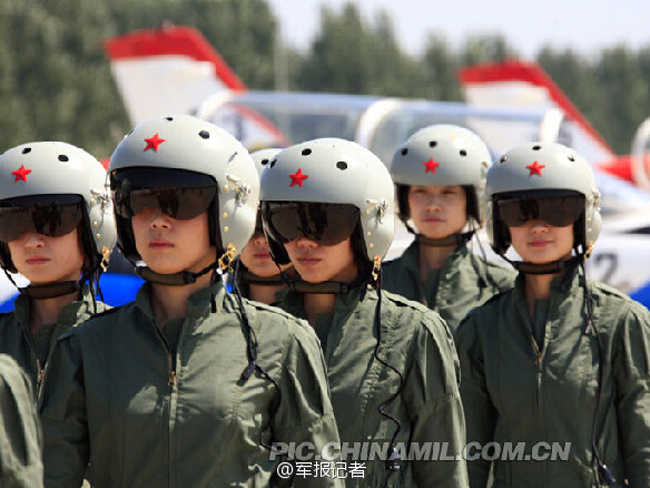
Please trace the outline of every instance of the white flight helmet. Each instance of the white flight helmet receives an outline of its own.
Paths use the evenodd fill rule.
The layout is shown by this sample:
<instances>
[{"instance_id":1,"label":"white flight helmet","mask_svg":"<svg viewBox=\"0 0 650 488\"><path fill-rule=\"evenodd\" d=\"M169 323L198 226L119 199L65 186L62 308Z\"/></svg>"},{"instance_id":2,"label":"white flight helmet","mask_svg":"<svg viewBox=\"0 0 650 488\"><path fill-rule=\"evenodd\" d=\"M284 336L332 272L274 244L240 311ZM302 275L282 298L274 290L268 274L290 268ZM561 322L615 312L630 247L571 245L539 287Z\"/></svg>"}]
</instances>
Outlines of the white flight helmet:
<instances>
[{"instance_id":1,"label":"white flight helmet","mask_svg":"<svg viewBox=\"0 0 650 488\"><path fill-rule=\"evenodd\" d=\"M468 209L475 207L479 215L472 215L480 224L486 215L483 206L486 173L491 163L491 155L486 145L477 134L464 127L446 124L438 124L423 128L414 133L407 141L394 152L390 166L390 173L398 189L398 200L400 216L405 222L409 217L407 194L408 186L416 185L433 186L472 186L474 195L468 195L468 200L473 199L472 205L468 205Z\"/></svg>"},{"instance_id":2,"label":"white flight helmet","mask_svg":"<svg viewBox=\"0 0 650 488\"><path fill-rule=\"evenodd\" d=\"M116 241L116 231L111 202L106 186L106 172L103 166L91 155L82 149L64 142L51 141L28 142L12 148L0 155L0 203L23 197L32 197L42 195L76 195L83 198L85 214L82 220L81 236L86 258L93 269L100 265L106 268L112 250ZM5 243L1 244L0 265L9 271L17 272Z\"/></svg>"},{"instance_id":3,"label":"white flight helmet","mask_svg":"<svg viewBox=\"0 0 650 488\"><path fill-rule=\"evenodd\" d=\"M522 193L539 190L554 191L571 191L582 194L585 200L584 221L583 227L575 230L584 242L578 242L583 248L587 255L597 239L601 229L602 221L599 208L600 194L591 167L587 161L570 148L557 143L548 143L534 142L519 146L507 152L487 173L487 220L486 229L493 248L500 254L505 253L510 244L509 234L503 222L494 218L495 201L505 194ZM581 225L580 219L575 225Z\"/></svg>"},{"instance_id":4,"label":"white flight helmet","mask_svg":"<svg viewBox=\"0 0 650 488\"><path fill-rule=\"evenodd\" d=\"M245 148L238 140L223 129L199 118L187 115L176 115L151 119L141 123L125 136L112 155L109 170L114 197L117 189L116 178L134 168L150 168L148 174L151 179L158 174L155 170L180 170L178 179L172 186L183 187L183 173L188 176L207 175L216 189L217 196L208 209L211 241L217 248L219 255L226 253L231 260L243 247L253 234L259 200L259 178L254 161ZM134 240L130 219L118 215L117 222L119 240L125 254L132 259L139 259ZM145 181L138 184L147 187Z\"/></svg>"},{"instance_id":5,"label":"white flight helmet","mask_svg":"<svg viewBox=\"0 0 650 488\"><path fill-rule=\"evenodd\" d=\"M267 167L269 162L283 149L279 148L264 148L250 153L250 154L254 161L257 169L261 178L262 171Z\"/></svg>"},{"instance_id":6,"label":"white flight helmet","mask_svg":"<svg viewBox=\"0 0 650 488\"><path fill-rule=\"evenodd\" d=\"M365 257L372 263L384 258L392 242L394 235L394 188L389 172L379 158L366 148L354 142L336 138L320 138L292 146L282 150L268 164L262 175L261 201L263 205L267 202L296 202L350 204L359 210ZM274 258L280 264L287 264L289 259L282 242L267 235Z\"/></svg>"}]
</instances>

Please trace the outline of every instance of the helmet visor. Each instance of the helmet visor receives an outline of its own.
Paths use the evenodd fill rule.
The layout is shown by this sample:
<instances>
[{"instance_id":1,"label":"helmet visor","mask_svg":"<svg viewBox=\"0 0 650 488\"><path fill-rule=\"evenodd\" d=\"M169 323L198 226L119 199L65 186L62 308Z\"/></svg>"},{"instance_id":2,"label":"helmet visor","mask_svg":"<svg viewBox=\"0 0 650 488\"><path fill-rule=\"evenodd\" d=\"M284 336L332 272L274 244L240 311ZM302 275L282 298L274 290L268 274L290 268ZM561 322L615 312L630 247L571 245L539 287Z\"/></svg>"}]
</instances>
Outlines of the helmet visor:
<instances>
[{"instance_id":1,"label":"helmet visor","mask_svg":"<svg viewBox=\"0 0 650 488\"><path fill-rule=\"evenodd\" d=\"M549 196L523 196L499 198L497 204L499 217L510 227L519 227L531 220L541 220L554 227L563 227L573 224L579 219L585 208L584 195L572 193L572 194Z\"/></svg>"},{"instance_id":2,"label":"helmet visor","mask_svg":"<svg viewBox=\"0 0 650 488\"><path fill-rule=\"evenodd\" d=\"M25 233L32 232L51 237L58 237L66 235L78 227L83 215L83 198L78 195L42 195L22 197L6 200L0 202L0 242L10 242L15 240Z\"/></svg>"},{"instance_id":3,"label":"helmet visor","mask_svg":"<svg viewBox=\"0 0 650 488\"><path fill-rule=\"evenodd\" d=\"M262 211L266 233L278 241L285 243L301 237L309 239L325 246L335 245L350 237L353 233L359 220L360 214L356 206L349 204L286 202L262 202Z\"/></svg>"},{"instance_id":4,"label":"helmet visor","mask_svg":"<svg viewBox=\"0 0 650 488\"><path fill-rule=\"evenodd\" d=\"M111 174L111 187L116 213L125 218L130 218L146 208L158 209L167 216L180 220L188 220L196 217L207 210L218 192L213 178L207 175L180 170L145 168L130 168L122 170L117 170Z\"/></svg>"}]
</instances>

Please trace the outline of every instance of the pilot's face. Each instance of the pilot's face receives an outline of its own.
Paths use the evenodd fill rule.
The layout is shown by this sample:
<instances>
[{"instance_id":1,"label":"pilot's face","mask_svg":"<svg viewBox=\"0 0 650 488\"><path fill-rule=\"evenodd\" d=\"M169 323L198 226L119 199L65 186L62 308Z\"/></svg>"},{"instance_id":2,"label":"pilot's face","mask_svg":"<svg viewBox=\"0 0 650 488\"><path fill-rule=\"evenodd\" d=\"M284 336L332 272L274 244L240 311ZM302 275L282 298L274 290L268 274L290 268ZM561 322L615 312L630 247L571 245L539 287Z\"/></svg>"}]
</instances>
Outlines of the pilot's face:
<instances>
[{"instance_id":1,"label":"pilot's face","mask_svg":"<svg viewBox=\"0 0 650 488\"><path fill-rule=\"evenodd\" d=\"M286 243L285 247L293 265L304 281L312 283L319 283L327 281L336 281L350 283L356 279L359 271L355 260L350 237L337 244L326 246L320 244L316 241L301 236Z\"/></svg>"},{"instance_id":2,"label":"pilot's face","mask_svg":"<svg viewBox=\"0 0 650 488\"><path fill-rule=\"evenodd\" d=\"M442 238L461 232L467 222L466 197L465 190L460 186L426 186L414 185L409 188L408 200L410 215L418 231L423 235L430 238Z\"/></svg>"},{"instance_id":3,"label":"pilot's face","mask_svg":"<svg viewBox=\"0 0 650 488\"><path fill-rule=\"evenodd\" d=\"M183 220L175 219L165 214L158 208L151 208L147 207L132 217L132 224L136 247L141 257L154 272L165 274L171 274L183 271L199 272L215 260L216 248L210 243L207 211L191 219Z\"/></svg>"},{"instance_id":4,"label":"pilot's face","mask_svg":"<svg viewBox=\"0 0 650 488\"><path fill-rule=\"evenodd\" d=\"M559 227L551 225L539 219L530 220L520 226L512 227L508 227L510 233L512 245L519 255L524 261L536 264L544 264L560 260L568 259L571 255L574 239L573 224Z\"/></svg>"},{"instance_id":5,"label":"pilot's face","mask_svg":"<svg viewBox=\"0 0 650 488\"><path fill-rule=\"evenodd\" d=\"M42 235L36 232L27 232L21 235L18 239L8 242L9 250L14 264L19 272L26 277L34 284L42 284L66 281L74 281L79 280L84 262L84 255L79 241L77 228L69 233L58 237Z\"/></svg>"},{"instance_id":6,"label":"pilot's face","mask_svg":"<svg viewBox=\"0 0 650 488\"><path fill-rule=\"evenodd\" d=\"M279 274L280 270L284 271L292 266L290 264L277 266L271 256L267 240L262 232L255 232L242 251L240 257L241 261L251 273L260 277L270 277Z\"/></svg>"}]
</instances>

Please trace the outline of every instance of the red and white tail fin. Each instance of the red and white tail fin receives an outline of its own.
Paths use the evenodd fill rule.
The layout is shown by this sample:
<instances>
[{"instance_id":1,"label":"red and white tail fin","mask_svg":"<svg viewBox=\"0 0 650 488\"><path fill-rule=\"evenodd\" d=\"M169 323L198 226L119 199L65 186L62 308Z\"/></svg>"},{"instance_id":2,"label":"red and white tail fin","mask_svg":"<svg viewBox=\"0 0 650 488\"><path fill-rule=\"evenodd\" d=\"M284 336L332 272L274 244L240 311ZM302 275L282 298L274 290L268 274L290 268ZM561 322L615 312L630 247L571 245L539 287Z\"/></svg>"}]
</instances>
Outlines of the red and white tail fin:
<instances>
[{"instance_id":1,"label":"red and white tail fin","mask_svg":"<svg viewBox=\"0 0 650 488\"><path fill-rule=\"evenodd\" d=\"M228 90L243 91L247 88L221 57L196 29L188 27L164 26L159 29L151 30L140 30L105 40L105 49L110 60L111 69L131 121L135 125L151 117L173 114L195 114L202 103L211 95Z\"/></svg>"},{"instance_id":2,"label":"red and white tail fin","mask_svg":"<svg viewBox=\"0 0 650 488\"><path fill-rule=\"evenodd\" d=\"M196 28L164 25L160 29L136 31L105 40L105 49L109 57L112 72L133 126L151 117L179 114L189 114L205 118L229 131L249 148L270 147L282 147L288 145L288 141L275 125L255 110L237 103L237 95L247 92L246 86Z\"/></svg>"},{"instance_id":3,"label":"red and white tail fin","mask_svg":"<svg viewBox=\"0 0 650 488\"><path fill-rule=\"evenodd\" d=\"M517 60L508 60L498 63L489 63L471 66L461 69L459 76L461 88L468 103L480 106L493 107L507 106L513 108L544 110L560 110L564 115L564 120L560 134L555 134L557 139L573 147L588 160L595 163L609 161L616 156L608 145L580 112L538 64L524 62Z\"/></svg>"}]
</instances>

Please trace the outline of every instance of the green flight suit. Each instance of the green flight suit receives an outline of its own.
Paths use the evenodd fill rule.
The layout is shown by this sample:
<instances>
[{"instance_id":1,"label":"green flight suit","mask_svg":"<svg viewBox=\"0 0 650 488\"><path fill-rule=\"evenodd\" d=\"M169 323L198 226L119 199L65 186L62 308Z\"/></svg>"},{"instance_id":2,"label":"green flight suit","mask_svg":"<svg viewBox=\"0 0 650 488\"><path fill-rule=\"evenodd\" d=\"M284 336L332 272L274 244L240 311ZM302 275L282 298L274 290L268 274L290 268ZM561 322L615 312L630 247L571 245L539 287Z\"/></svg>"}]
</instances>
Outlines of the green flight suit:
<instances>
[{"instance_id":1,"label":"green flight suit","mask_svg":"<svg viewBox=\"0 0 650 488\"><path fill-rule=\"evenodd\" d=\"M212 313L209 287L190 295L186 318L166 322L161 332L150 307L151 285L145 282L134 302L97 316L61 337L54 352L41 397L41 412L45 441L45 480L48 487L79 486L88 462L91 466L89 479L95 488L118 486L132 488L240 486L285 486L291 482L279 479L274 473L282 458L272 456L259 442L311 442L318 451L328 442L339 442L333 415L322 353L315 335L308 324L272 307L245 300L245 309L257 343L257 362L279 386L281 400L273 419L271 413L279 395L275 385L256 371L246 380L241 378L249 363L240 310L233 295L227 294L220 280L212 286L217 310ZM293 486L341 486L343 482L325 477L295 478Z\"/></svg>"},{"instance_id":2,"label":"green flight suit","mask_svg":"<svg viewBox=\"0 0 650 488\"><path fill-rule=\"evenodd\" d=\"M38 488L43 486L43 466L41 458L41 436L32 387L27 375L19 366L13 358L4 354L0 354L0 487L7 488Z\"/></svg>"},{"instance_id":3,"label":"green flight suit","mask_svg":"<svg viewBox=\"0 0 650 488\"><path fill-rule=\"evenodd\" d=\"M603 367L602 394L597 413L597 443L601 458L611 470L620 487L626 478L632 488L650 487L650 314L646 308L604 284L588 281L594 302L593 319L601 337L603 362L599 360L598 342L592 326L587 327L587 311L582 274L578 269L553 279L549 303L541 307L547 312L530 315L525 299L523 274L517 278L514 289L496 297L471 313L461 324L455 337L462 368L461 392L466 415L468 443L525 443L523 455L503 459L499 455L494 462L494 487L555 487L570 488L599 486L591 448L592 424L598 386L598 365ZM475 448L468 460L471 487L485 487L491 458L471 460L481 450ZM539 448L544 442L557 450L554 459L539 453ZM533 338L539 330L540 344Z\"/></svg>"},{"instance_id":4,"label":"green flight suit","mask_svg":"<svg viewBox=\"0 0 650 488\"><path fill-rule=\"evenodd\" d=\"M448 458L440 460L403 461L400 471L389 474L379 456L365 463L364 478L347 479L347 487L467 487L467 475L464 460L448 459L462 452L465 432L462 404L459 395L459 365L451 334L438 314L419 304L387 292L382 292L381 309L381 342L378 355L401 372L404 379L403 390L396 400L388 404L386 411L398 418L402 425L396 442L419 444L426 450L425 442L444 444ZM336 295L334 314L319 314L315 328L324 350L334 410L342 443L350 445L366 441L382 445L389 443L396 429L395 423L380 414L379 407L399 390L399 376L375 358L374 351L377 341L376 311L379 301L375 290L358 287L345 294ZM288 290L280 307L299 317L305 317L302 294ZM341 458L354 461L356 457L353 453Z\"/></svg>"},{"instance_id":5,"label":"green flight suit","mask_svg":"<svg viewBox=\"0 0 650 488\"><path fill-rule=\"evenodd\" d=\"M510 266L485 259L468 250L466 246L462 246L451 254L440 269L430 273L424 284L420 278L419 244L414 241L398 259L384 263L382 270L382 285L386 290L403 296L411 300L419 302L438 312L454 333L463 318L474 308L484 303L493 296L512 287L516 274Z\"/></svg>"},{"instance_id":6,"label":"green flight suit","mask_svg":"<svg viewBox=\"0 0 650 488\"><path fill-rule=\"evenodd\" d=\"M30 329L30 315L31 311L30 298L25 295L19 295L14 302L14 312L0 314L0 353L6 353L13 357L28 374L35 389L39 390L44 374L47 360L58 338L71 327L83 322L95 314L92 297L89 287L85 285L82 289L81 300L72 302L63 307L57 319L56 324L47 324L40 327L35 338L32 335ZM109 306L97 300L97 314L110 308Z\"/></svg>"}]
</instances>

